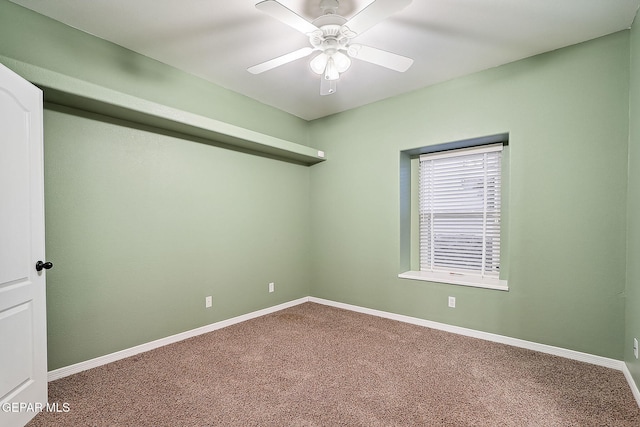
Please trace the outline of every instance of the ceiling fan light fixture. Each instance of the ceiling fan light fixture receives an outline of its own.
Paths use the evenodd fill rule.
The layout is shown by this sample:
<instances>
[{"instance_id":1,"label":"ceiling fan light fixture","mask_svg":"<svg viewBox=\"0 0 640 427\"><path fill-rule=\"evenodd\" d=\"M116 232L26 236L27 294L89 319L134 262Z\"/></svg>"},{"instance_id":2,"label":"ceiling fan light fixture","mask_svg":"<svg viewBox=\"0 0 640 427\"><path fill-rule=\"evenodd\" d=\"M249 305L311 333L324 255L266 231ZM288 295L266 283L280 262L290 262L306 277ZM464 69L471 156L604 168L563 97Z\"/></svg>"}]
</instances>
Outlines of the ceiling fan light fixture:
<instances>
[{"instance_id":1,"label":"ceiling fan light fixture","mask_svg":"<svg viewBox=\"0 0 640 427\"><path fill-rule=\"evenodd\" d=\"M326 53L322 52L310 61L310 67L314 73L324 76L325 79L330 80L337 80L340 74L346 71L351 65L351 60L348 56L341 52L336 52L330 55Z\"/></svg>"},{"instance_id":2,"label":"ceiling fan light fixture","mask_svg":"<svg viewBox=\"0 0 640 427\"><path fill-rule=\"evenodd\" d=\"M313 72L319 75L323 75L327 66L328 60L328 55L323 52L312 59L309 64Z\"/></svg>"},{"instance_id":3,"label":"ceiling fan light fixture","mask_svg":"<svg viewBox=\"0 0 640 427\"><path fill-rule=\"evenodd\" d=\"M351 65L351 60L348 56L343 53L338 51L333 56L332 54L332 58L339 73L342 73L348 70Z\"/></svg>"}]
</instances>

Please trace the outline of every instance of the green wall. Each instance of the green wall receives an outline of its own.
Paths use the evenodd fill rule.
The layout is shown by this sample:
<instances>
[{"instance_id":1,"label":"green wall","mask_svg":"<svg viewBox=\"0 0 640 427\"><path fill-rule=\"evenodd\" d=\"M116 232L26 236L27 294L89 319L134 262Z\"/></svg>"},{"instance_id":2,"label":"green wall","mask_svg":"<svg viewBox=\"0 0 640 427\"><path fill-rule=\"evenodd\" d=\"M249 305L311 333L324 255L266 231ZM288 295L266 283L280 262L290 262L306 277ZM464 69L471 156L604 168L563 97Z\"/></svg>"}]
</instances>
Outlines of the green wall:
<instances>
[{"instance_id":1,"label":"green wall","mask_svg":"<svg viewBox=\"0 0 640 427\"><path fill-rule=\"evenodd\" d=\"M309 245L309 168L250 155L161 134L105 118L66 109L45 109L45 161L46 243L47 258L55 262L55 269L48 272L47 297L49 334L49 369L58 368L308 295ZM207 295L213 296L213 309L206 309L204 302ZM276 292L268 294L268 284L271 280L276 282Z\"/></svg>"},{"instance_id":2,"label":"green wall","mask_svg":"<svg viewBox=\"0 0 640 427\"><path fill-rule=\"evenodd\" d=\"M640 245L640 233L636 233L638 153L638 122L631 119L630 185L627 189L630 86L632 114L638 110L638 79L632 76L629 88L630 46L634 52L632 70L638 69L638 30L626 31L458 79L319 120L307 122L21 8L5 0L0 0L0 55L180 109L325 150L330 160L309 168L226 149L198 140L49 104L45 112L45 163L47 254L57 267L48 273L49 369L54 369L303 296L310 295L625 360L638 381L640 368L630 355L630 337L640 335L640 269L632 263ZM508 292L398 279L400 268L399 162L401 150L505 132L509 132ZM457 309L447 309L448 295L457 296ZM214 296L214 308L206 311L202 299ZM266 292L269 281L276 281L276 293Z\"/></svg>"},{"instance_id":3,"label":"green wall","mask_svg":"<svg viewBox=\"0 0 640 427\"><path fill-rule=\"evenodd\" d=\"M629 59L629 36L627 31L531 58L311 122L313 145L330 152L330 160L311 169L311 188L313 296L393 312L619 359L623 356ZM509 226L508 232L509 292L400 279L399 159L401 150L494 134L509 132ZM447 308L447 296L457 296L457 309Z\"/></svg>"},{"instance_id":4,"label":"green wall","mask_svg":"<svg viewBox=\"0 0 640 427\"><path fill-rule=\"evenodd\" d=\"M640 338L640 117L640 23L636 22L631 31L630 104L629 168L628 207L627 256L626 324L626 331L624 341L624 359L636 383L640 388L640 362L633 356L633 338Z\"/></svg>"}]
</instances>

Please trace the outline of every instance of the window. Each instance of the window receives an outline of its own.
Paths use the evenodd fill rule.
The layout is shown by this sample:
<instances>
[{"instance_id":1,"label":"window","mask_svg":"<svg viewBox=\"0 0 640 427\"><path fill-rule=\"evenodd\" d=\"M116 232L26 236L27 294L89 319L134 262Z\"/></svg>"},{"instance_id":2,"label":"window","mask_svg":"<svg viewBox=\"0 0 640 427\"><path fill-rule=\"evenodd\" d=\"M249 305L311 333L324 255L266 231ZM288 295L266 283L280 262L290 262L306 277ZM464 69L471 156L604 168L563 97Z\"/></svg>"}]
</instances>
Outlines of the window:
<instances>
[{"instance_id":1,"label":"window","mask_svg":"<svg viewBox=\"0 0 640 427\"><path fill-rule=\"evenodd\" d=\"M419 158L418 211L419 270L402 273L398 277L507 290L506 280L500 280L501 234L502 143L421 154Z\"/></svg>"}]
</instances>

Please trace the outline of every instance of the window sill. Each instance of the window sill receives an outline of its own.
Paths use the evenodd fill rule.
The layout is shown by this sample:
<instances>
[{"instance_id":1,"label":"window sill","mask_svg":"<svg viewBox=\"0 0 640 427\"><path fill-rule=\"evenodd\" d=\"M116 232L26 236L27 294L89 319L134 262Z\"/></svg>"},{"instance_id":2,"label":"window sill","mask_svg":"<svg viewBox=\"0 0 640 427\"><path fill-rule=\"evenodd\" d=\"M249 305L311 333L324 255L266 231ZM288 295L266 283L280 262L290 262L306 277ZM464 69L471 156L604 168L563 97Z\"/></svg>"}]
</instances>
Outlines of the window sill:
<instances>
[{"instance_id":1,"label":"window sill","mask_svg":"<svg viewBox=\"0 0 640 427\"><path fill-rule=\"evenodd\" d=\"M399 278L425 281L458 285L475 287L498 290L508 291L508 286L507 281L494 278L483 278L469 275L440 272L408 271L398 275Z\"/></svg>"}]
</instances>

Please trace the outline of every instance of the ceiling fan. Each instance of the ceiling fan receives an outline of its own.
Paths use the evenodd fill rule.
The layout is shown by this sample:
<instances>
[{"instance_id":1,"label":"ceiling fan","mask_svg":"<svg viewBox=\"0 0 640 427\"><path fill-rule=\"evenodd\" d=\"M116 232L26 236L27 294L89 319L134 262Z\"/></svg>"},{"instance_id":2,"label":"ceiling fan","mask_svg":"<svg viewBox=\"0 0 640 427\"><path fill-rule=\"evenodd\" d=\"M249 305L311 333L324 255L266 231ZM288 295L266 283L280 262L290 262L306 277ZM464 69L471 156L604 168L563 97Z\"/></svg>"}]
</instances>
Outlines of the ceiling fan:
<instances>
[{"instance_id":1,"label":"ceiling fan","mask_svg":"<svg viewBox=\"0 0 640 427\"><path fill-rule=\"evenodd\" d=\"M339 76L351 66L351 57L400 72L406 71L413 64L413 59L365 45L352 43L352 40L384 19L408 6L412 0L375 0L349 20L337 14L338 0L320 0L320 7L324 14L311 22L308 21L275 0L266 0L256 4L256 8L268 14L308 36L311 46L305 47L248 68L249 73L258 74L288 63L308 56L315 52L320 52L310 62L310 69L322 77L320 95L329 95L335 93Z\"/></svg>"}]
</instances>

